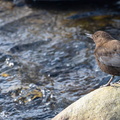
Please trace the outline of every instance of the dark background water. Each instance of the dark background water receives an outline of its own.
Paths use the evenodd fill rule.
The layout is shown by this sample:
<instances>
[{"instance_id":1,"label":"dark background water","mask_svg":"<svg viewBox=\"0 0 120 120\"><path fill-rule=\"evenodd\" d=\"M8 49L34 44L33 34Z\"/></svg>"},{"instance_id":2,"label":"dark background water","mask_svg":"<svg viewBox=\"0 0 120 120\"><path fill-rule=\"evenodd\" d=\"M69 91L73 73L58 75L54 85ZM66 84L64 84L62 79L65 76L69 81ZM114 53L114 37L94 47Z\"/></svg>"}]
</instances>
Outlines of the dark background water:
<instances>
[{"instance_id":1,"label":"dark background water","mask_svg":"<svg viewBox=\"0 0 120 120\"><path fill-rule=\"evenodd\" d=\"M76 2L69 3L71 2L62 3L64 2L51 3L45 2L47 3L32 2L21 4L15 4L11 1L0 1L0 69L0 120L49 120L66 107L84 95L95 89L93 88L102 81L106 81L111 77L105 73L101 72L97 65L93 54L95 45L92 40L86 37L85 33L93 33L98 30L104 30L108 32L118 40L120 37L120 22L119 1L111 4L105 3L98 4L94 3L91 4ZM119 79L117 76L115 80Z\"/></svg>"}]
</instances>

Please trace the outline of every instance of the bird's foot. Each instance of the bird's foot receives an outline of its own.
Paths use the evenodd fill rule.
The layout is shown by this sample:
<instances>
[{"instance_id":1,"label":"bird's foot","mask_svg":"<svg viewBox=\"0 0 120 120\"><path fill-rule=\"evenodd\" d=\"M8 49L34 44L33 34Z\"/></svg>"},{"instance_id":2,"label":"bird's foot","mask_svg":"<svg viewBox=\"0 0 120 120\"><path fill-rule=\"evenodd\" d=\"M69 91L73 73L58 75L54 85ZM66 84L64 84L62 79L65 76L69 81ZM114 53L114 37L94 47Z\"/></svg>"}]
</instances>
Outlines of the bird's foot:
<instances>
[{"instance_id":1,"label":"bird's foot","mask_svg":"<svg viewBox=\"0 0 120 120\"><path fill-rule=\"evenodd\" d=\"M100 87L112 86L112 85L111 81L115 78L114 77L113 75L108 82L106 82L108 83Z\"/></svg>"},{"instance_id":2,"label":"bird's foot","mask_svg":"<svg viewBox=\"0 0 120 120\"><path fill-rule=\"evenodd\" d=\"M120 80L117 82L115 83L120 84Z\"/></svg>"},{"instance_id":3,"label":"bird's foot","mask_svg":"<svg viewBox=\"0 0 120 120\"><path fill-rule=\"evenodd\" d=\"M107 84L100 86L100 88L103 87L112 86L114 84L112 83L107 83Z\"/></svg>"}]
</instances>

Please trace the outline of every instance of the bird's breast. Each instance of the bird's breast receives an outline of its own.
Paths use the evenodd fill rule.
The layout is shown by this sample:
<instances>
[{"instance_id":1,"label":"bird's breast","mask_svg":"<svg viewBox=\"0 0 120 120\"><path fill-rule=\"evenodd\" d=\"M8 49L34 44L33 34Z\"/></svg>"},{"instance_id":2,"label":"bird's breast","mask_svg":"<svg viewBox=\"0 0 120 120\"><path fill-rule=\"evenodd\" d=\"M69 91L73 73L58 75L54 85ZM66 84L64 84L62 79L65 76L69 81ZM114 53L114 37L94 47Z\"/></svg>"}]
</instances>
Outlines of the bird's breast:
<instances>
[{"instance_id":1,"label":"bird's breast","mask_svg":"<svg viewBox=\"0 0 120 120\"><path fill-rule=\"evenodd\" d=\"M120 67L116 67L107 65L101 62L97 59L97 58L96 56L96 60L98 64L98 65L103 72L113 75L118 76L120 76Z\"/></svg>"}]
</instances>

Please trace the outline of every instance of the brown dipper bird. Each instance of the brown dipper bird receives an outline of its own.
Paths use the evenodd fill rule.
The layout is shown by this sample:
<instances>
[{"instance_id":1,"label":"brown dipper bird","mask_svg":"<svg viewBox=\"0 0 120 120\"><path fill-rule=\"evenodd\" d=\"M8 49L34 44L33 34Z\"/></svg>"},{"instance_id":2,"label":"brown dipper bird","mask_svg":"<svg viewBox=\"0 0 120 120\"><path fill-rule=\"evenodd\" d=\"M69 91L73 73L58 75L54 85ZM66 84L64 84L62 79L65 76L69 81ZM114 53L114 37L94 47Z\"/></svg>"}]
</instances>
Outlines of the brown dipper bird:
<instances>
[{"instance_id":1,"label":"brown dipper bird","mask_svg":"<svg viewBox=\"0 0 120 120\"><path fill-rule=\"evenodd\" d=\"M112 76L108 82L105 86L109 86L115 75L116 76L120 76L120 41L115 39L109 34L106 32L102 31L98 31L96 32L92 35L89 34L89 37L92 38L96 45L96 47L94 51L95 57L98 64L100 68L100 69L106 73L111 74Z\"/></svg>"}]
</instances>

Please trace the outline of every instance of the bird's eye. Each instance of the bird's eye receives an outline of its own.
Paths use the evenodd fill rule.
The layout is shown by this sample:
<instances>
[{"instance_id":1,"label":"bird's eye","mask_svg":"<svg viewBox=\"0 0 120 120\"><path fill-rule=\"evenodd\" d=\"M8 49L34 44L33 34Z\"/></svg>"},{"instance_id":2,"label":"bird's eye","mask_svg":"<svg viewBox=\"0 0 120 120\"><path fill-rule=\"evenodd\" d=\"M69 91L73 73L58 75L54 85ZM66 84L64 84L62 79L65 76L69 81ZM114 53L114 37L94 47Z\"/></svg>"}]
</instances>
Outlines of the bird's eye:
<instances>
[{"instance_id":1,"label":"bird's eye","mask_svg":"<svg viewBox=\"0 0 120 120\"><path fill-rule=\"evenodd\" d=\"M100 36L96 35L96 38Z\"/></svg>"}]
</instances>

